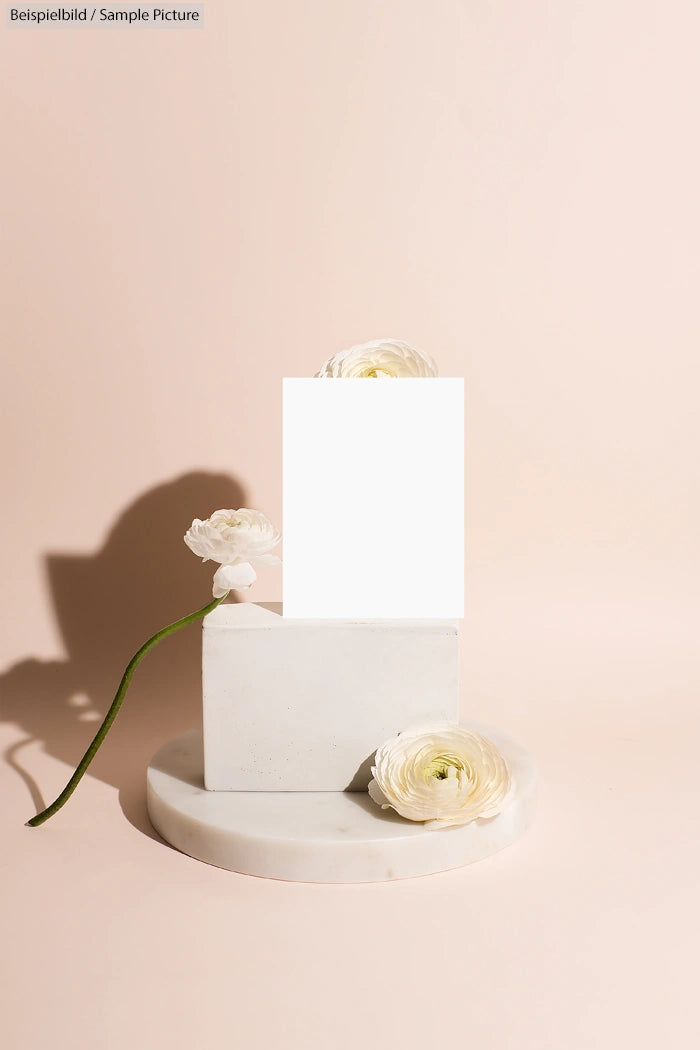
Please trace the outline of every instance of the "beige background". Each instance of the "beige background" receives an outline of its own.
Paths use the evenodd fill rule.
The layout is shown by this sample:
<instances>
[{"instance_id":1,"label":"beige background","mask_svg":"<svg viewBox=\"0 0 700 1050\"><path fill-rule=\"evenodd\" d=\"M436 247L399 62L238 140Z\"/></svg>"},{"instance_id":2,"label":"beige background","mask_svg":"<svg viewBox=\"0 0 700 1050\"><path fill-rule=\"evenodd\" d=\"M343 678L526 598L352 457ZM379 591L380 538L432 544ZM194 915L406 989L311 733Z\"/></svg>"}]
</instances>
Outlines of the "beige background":
<instances>
[{"instance_id":1,"label":"beige background","mask_svg":"<svg viewBox=\"0 0 700 1050\"><path fill-rule=\"evenodd\" d=\"M698 929L697 757L699 526L698 349L698 16L695 3L306 0L267 3L210 1L202 30L178 31L0 30L2 102L2 570L4 614L0 642L4 1045L10 1050L264 1045L273 1048L417 1047L446 1042L489 1050L609 1050L697 1044L695 951ZM539 822L517 847L470 869L411 882L367 887L313 887L255 880L208 868L165 847L150 829L144 809L144 766L160 742L198 720L196 629L171 640L144 665L118 725L69 808L42 830L22 823L60 790L92 733L128 654L149 632L206 600L211 573L188 555L180 538L191 517L237 502L280 514L280 378L311 373L334 350L383 334L431 350L445 373L465 376L467 421L467 594L463 676L465 709L513 733L534 751L542 774ZM278 597L280 576L270 569L256 590L259 599Z\"/></svg>"}]
</instances>

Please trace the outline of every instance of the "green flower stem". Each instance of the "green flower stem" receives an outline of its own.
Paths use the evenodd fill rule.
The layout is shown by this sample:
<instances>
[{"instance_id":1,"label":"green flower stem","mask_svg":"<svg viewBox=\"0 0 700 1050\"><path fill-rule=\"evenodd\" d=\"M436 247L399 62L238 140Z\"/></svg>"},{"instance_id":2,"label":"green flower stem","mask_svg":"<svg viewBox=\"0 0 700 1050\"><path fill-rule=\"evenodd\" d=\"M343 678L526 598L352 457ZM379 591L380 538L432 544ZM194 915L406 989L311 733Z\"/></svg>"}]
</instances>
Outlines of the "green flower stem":
<instances>
[{"instance_id":1,"label":"green flower stem","mask_svg":"<svg viewBox=\"0 0 700 1050\"><path fill-rule=\"evenodd\" d=\"M26 826L36 827L48 820L67 802L85 773L116 717L127 691L136 667L146 655L158 642L194 621L201 619L216 608L227 595L215 599L202 608L186 616L163 628L149 639L134 655L127 666L109 710L95 736L65 788L52 804L28 821Z\"/></svg>"}]
</instances>

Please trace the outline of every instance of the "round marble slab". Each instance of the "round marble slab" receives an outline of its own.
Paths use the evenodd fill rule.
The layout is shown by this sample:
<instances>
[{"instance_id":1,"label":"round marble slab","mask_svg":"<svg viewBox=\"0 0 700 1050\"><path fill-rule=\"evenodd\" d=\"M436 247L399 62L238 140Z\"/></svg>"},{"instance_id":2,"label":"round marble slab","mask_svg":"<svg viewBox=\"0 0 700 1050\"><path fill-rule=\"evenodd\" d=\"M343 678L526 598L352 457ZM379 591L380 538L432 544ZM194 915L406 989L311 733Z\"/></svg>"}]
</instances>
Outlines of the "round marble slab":
<instances>
[{"instance_id":1,"label":"round marble slab","mask_svg":"<svg viewBox=\"0 0 700 1050\"><path fill-rule=\"evenodd\" d=\"M534 814L536 775L534 760L524 749L498 731L473 723L473 727L491 739L510 760L516 786L508 807L498 816L459 827L433 829L405 820L390 810L380 810L365 792L229 792L205 790L203 778L203 750L201 729L189 731L171 740L156 753L147 770L147 805L152 824L164 839L189 856L222 868L246 874L291 881L327 883L355 883L384 881L425 875L459 867L484 858L508 846L526 830Z\"/></svg>"}]
</instances>

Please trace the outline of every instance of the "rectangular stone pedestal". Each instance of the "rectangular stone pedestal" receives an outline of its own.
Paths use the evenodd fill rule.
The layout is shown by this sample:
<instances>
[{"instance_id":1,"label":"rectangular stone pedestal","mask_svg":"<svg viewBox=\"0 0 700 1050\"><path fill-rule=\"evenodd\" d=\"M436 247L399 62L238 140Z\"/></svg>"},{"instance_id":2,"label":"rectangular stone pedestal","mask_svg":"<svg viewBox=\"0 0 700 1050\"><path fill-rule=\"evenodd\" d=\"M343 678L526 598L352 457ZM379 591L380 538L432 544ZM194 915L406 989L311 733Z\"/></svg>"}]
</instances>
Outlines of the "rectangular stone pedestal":
<instances>
[{"instance_id":1,"label":"rectangular stone pedestal","mask_svg":"<svg viewBox=\"0 0 700 1050\"><path fill-rule=\"evenodd\" d=\"M458 622L443 620L292 620L281 617L281 606L246 604L220 605L203 623L203 706L205 787L211 790L329 791L367 788L373 754L384 741L406 727L423 722L458 719Z\"/></svg>"}]
</instances>

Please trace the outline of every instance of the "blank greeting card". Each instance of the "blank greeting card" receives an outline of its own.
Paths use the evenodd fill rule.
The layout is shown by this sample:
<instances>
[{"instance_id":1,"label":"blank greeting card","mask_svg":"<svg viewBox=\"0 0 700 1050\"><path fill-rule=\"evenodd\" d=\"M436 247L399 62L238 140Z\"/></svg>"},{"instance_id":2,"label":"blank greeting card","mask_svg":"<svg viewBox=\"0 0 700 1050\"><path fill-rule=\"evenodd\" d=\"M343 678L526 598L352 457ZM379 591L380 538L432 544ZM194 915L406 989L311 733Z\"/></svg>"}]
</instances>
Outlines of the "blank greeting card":
<instances>
[{"instance_id":1,"label":"blank greeting card","mask_svg":"<svg viewBox=\"0 0 700 1050\"><path fill-rule=\"evenodd\" d=\"M463 378L395 379L302 379L283 379L283 529L284 617L300 618L460 619L463 615L464 470Z\"/></svg>"}]
</instances>

